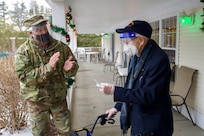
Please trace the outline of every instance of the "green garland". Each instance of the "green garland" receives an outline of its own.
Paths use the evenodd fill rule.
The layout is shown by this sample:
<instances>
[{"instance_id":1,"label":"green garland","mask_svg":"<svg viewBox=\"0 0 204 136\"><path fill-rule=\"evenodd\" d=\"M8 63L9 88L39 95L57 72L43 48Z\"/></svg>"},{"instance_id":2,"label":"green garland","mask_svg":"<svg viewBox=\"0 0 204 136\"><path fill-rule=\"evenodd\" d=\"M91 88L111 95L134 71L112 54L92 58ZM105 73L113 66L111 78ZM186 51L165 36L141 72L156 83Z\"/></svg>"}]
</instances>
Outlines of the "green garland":
<instances>
[{"instance_id":1,"label":"green garland","mask_svg":"<svg viewBox=\"0 0 204 136\"><path fill-rule=\"evenodd\" d=\"M69 35L64 28L59 28L61 27L54 26L51 24L50 24L52 31L56 32L57 33L62 33L60 34L66 37L66 38L70 36ZM72 29L76 26L74 24L70 24L70 26Z\"/></svg>"},{"instance_id":2,"label":"green garland","mask_svg":"<svg viewBox=\"0 0 204 136\"><path fill-rule=\"evenodd\" d=\"M59 28L61 27L53 26L51 23L51 29L55 32L60 33L64 36L68 35L68 34L64 28Z\"/></svg>"},{"instance_id":3,"label":"green garland","mask_svg":"<svg viewBox=\"0 0 204 136\"><path fill-rule=\"evenodd\" d=\"M75 81L75 80L69 77L65 77L65 79L66 83L65 81L67 88L71 88L70 87Z\"/></svg>"},{"instance_id":4,"label":"green garland","mask_svg":"<svg viewBox=\"0 0 204 136\"><path fill-rule=\"evenodd\" d=\"M50 16L48 21L52 30L53 31L59 33L60 33L64 36L68 35L68 34L65 29L57 26L54 26L52 23L52 16Z\"/></svg>"},{"instance_id":5,"label":"green garland","mask_svg":"<svg viewBox=\"0 0 204 136\"><path fill-rule=\"evenodd\" d=\"M75 24L69 24L69 25L72 29L75 28Z\"/></svg>"},{"instance_id":6,"label":"green garland","mask_svg":"<svg viewBox=\"0 0 204 136\"><path fill-rule=\"evenodd\" d=\"M71 20L73 19L71 12L72 12L72 9L69 5L69 11L66 11L66 21L68 25L69 23L69 25L73 30L75 28L75 24L71 24Z\"/></svg>"}]
</instances>

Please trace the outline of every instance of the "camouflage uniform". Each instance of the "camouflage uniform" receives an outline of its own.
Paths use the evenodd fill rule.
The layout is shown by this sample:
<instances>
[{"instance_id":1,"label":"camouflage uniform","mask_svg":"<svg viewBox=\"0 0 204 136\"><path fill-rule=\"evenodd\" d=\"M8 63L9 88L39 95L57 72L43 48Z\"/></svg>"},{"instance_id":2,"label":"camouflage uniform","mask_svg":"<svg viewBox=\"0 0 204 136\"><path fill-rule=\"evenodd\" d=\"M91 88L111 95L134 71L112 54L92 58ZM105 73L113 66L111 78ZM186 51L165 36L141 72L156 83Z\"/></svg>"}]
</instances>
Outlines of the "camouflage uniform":
<instances>
[{"instance_id":1,"label":"camouflage uniform","mask_svg":"<svg viewBox=\"0 0 204 136\"><path fill-rule=\"evenodd\" d=\"M28 100L28 105L30 110L30 114L31 118L30 117L32 132L34 136L47 136L49 131L50 114L52 115L54 123L57 128L60 135L68 135L70 128L70 112L68 109L66 101L67 89L65 81L65 77L70 77L75 76L77 71L79 67L77 62L69 47L63 43L54 39L52 39L48 48L44 49L40 48L34 41L31 37L17 49L15 56L15 61L16 69L18 76L20 80L20 93L24 99ZM60 57L58 62L56 68L52 68L48 63L51 56L56 52L60 52ZM65 62L71 55L76 62L72 68L72 69L66 72L63 68Z\"/></svg>"}]
</instances>

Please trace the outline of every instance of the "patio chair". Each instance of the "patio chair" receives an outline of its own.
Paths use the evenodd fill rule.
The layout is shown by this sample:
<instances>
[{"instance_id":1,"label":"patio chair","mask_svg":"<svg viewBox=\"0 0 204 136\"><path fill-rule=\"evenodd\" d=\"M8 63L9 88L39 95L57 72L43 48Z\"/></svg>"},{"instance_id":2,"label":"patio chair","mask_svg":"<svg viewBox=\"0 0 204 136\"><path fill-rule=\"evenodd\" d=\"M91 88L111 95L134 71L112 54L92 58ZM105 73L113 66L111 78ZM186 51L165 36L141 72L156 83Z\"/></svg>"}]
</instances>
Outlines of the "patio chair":
<instances>
[{"instance_id":1,"label":"patio chair","mask_svg":"<svg viewBox=\"0 0 204 136\"><path fill-rule=\"evenodd\" d=\"M170 63L171 72L170 85L170 94L172 92L174 84L175 84L175 80L176 70L176 65L174 63Z\"/></svg>"},{"instance_id":2,"label":"patio chair","mask_svg":"<svg viewBox=\"0 0 204 136\"><path fill-rule=\"evenodd\" d=\"M122 86L122 88L125 84L127 78L128 72L128 68L118 68L118 72L116 74L115 84L119 86Z\"/></svg>"},{"instance_id":3,"label":"patio chair","mask_svg":"<svg viewBox=\"0 0 204 136\"><path fill-rule=\"evenodd\" d=\"M116 66L113 70L113 81L117 79L118 69Z\"/></svg>"},{"instance_id":4,"label":"patio chair","mask_svg":"<svg viewBox=\"0 0 204 136\"><path fill-rule=\"evenodd\" d=\"M104 68L103 70L105 73L106 68L107 70L109 66L111 72L111 67L115 67L118 57L119 51L117 51L115 55L114 60L113 62L107 62L104 64Z\"/></svg>"},{"instance_id":5,"label":"patio chair","mask_svg":"<svg viewBox=\"0 0 204 136\"><path fill-rule=\"evenodd\" d=\"M185 105L186 108L191 121L192 121L193 125L195 125L195 124L190 113L187 105L186 100L191 89L195 75L195 73L198 71L196 70L188 67L182 66L178 68L178 73L177 77L175 81L175 85L174 85L172 93L170 95L172 102L172 106L175 106L178 112L180 113L182 112L178 109L178 105L179 106Z\"/></svg>"},{"instance_id":6,"label":"patio chair","mask_svg":"<svg viewBox=\"0 0 204 136\"><path fill-rule=\"evenodd\" d=\"M86 59L86 53L85 48L77 48L78 57L77 57L79 61L85 61Z\"/></svg>"},{"instance_id":7,"label":"patio chair","mask_svg":"<svg viewBox=\"0 0 204 136\"><path fill-rule=\"evenodd\" d=\"M175 79L175 75L176 65L172 63L170 63L171 73L171 81L173 81L174 83Z\"/></svg>"}]
</instances>

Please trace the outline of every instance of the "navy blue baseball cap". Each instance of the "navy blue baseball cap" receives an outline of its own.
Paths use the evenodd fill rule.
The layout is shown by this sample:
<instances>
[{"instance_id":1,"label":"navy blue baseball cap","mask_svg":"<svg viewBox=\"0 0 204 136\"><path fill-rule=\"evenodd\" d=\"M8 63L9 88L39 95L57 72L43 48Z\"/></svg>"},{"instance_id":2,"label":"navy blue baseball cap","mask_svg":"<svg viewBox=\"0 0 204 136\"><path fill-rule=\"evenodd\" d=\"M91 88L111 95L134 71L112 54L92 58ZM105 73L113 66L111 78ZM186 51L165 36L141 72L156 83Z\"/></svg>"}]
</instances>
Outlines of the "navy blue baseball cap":
<instances>
[{"instance_id":1,"label":"navy blue baseball cap","mask_svg":"<svg viewBox=\"0 0 204 136\"><path fill-rule=\"evenodd\" d=\"M116 29L116 32L121 34L124 33L133 33L131 32L135 33L134 32L142 35L148 38L151 38L152 32L152 28L150 24L148 22L140 20L135 20L130 23L129 24L129 25L124 28L122 28Z\"/></svg>"}]
</instances>

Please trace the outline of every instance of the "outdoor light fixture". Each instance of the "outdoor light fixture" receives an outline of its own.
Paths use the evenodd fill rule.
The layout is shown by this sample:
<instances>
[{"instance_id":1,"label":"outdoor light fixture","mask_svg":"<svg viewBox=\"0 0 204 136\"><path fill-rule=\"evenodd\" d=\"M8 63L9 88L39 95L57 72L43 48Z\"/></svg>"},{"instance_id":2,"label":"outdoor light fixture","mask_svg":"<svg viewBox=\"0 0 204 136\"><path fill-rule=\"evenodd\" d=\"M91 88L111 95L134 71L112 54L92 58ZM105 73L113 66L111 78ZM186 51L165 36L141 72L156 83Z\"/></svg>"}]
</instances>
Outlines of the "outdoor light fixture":
<instances>
[{"instance_id":1,"label":"outdoor light fixture","mask_svg":"<svg viewBox=\"0 0 204 136\"><path fill-rule=\"evenodd\" d=\"M180 25L193 25L194 21L194 15L187 15L185 11L181 12L181 13L179 17Z\"/></svg>"},{"instance_id":2,"label":"outdoor light fixture","mask_svg":"<svg viewBox=\"0 0 204 136\"><path fill-rule=\"evenodd\" d=\"M203 14L201 16L203 20L201 24L202 27L200 29L203 33L204 31L204 7L203 9Z\"/></svg>"},{"instance_id":3,"label":"outdoor light fixture","mask_svg":"<svg viewBox=\"0 0 204 136\"><path fill-rule=\"evenodd\" d=\"M187 16L183 17L179 17L180 23L182 25L192 25L193 23L193 17L191 16Z\"/></svg>"},{"instance_id":4,"label":"outdoor light fixture","mask_svg":"<svg viewBox=\"0 0 204 136\"><path fill-rule=\"evenodd\" d=\"M106 37L106 38L110 36L108 33L104 33L101 35Z\"/></svg>"}]
</instances>

